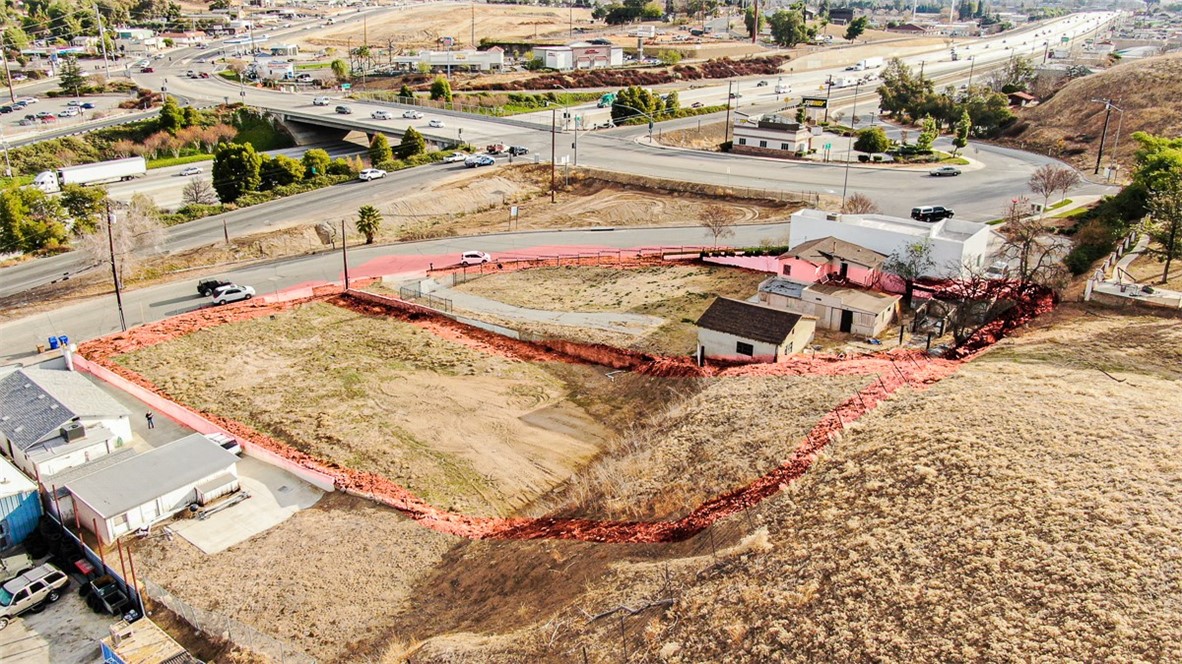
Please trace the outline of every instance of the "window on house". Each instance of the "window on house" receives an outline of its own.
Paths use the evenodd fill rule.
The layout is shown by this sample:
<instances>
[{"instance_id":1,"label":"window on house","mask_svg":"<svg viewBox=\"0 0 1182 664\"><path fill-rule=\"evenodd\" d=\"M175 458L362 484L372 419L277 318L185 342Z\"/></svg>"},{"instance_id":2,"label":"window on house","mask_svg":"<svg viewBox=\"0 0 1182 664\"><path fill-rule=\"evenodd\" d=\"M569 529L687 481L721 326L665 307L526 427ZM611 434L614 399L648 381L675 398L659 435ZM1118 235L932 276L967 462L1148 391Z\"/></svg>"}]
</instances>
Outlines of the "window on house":
<instances>
[{"instance_id":1,"label":"window on house","mask_svg":"<svg viewBox=\"0 0 1182 664\"><path fill-rule=\"evenodd\" d=\"M759 147L764 148L768 147L767 146L767 141L762 139L759 143Z\"/></svg>"},{"instance_id":2,"label":"window on house","mask_svg":"<svg viewBox=\"0 0 1182 664\"><path fill-rule=\"evenodd\" d=\"M753 356L754 353L754 349L752 344L740 341L736 345L736 353L742 355L749 356Z\"/></svg>"},{"instance_id":3,"label":"window on house","mask_svg":"<svg viewBox=\"0 0 1182 664\"><path fill-rule=\"evenodd\" d=\"M739 138L738 140L738 144L741 145L746 145L746 139L744 138Z\"/></svg>"},{"instance_id":4,"label":"window on house","mask_svg":"<svg viewBox=\"0 0 1182 664\"><path fill-rule=\"evenodd\" d=\"M781 143L781 149L784 150L790 150L792 146L788 143Z\"/></svg>"},{"instance_id":5,"label":"window on house","mask_svg":"<svg viewBox=\"0 0 1182 664\"><path fill-rule=\"evenodd\" d=\"M128 522L128 517L126 513L114 517L113 522L114 527L127 526Z\"/></svg>"},{"instance_id":6,"label":"window on house","mask_svg":"<svg viewBox=\"0 0 1182 664\"><path fill-rule=\"evenodd\" d=\"M786 263L783 267L782 272L785 276L791 275L792 266L787 264Z\"/></svg>"}]
</instances>

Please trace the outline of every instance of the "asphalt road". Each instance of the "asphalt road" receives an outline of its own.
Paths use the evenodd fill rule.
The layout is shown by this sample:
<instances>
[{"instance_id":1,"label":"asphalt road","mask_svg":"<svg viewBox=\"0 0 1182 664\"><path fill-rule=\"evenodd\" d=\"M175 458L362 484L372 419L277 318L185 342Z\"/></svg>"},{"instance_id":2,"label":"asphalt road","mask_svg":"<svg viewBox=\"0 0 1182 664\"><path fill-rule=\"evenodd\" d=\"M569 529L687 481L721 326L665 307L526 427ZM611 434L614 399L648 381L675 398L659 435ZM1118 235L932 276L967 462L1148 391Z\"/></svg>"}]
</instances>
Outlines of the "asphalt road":
<instances>
[{"instance_id":1,"label":"asphalt road","mask_svg":"<svg viewBox=\"0 0 1182 664\"><path fill-rule=\"evenodd\" d=\"M710 239L701 226L637 228L610 230L578 230L495 234L474 238L455 238L380 246L354 247L349 250L350 278L388 274L420 275L431 265L438 267L457 263L461 252L474 249L490 252L495 259L508 256L549 255L566 251L574 253L592 247L628 248L709 244ZM7 363L33 354L38 343L46 344L45 337L65 335L78 342L120 330L114 293L46 313L0 324L0 363ZM319 254L279 260L229 270L218 276L253 286L260 295L300 285L342 280L343 264L340 252L325 251ZM210 305L209 300L196 294L196 278L123 292L124 314L129 326L161 319ZM736 227L736 235L728 241L737 245L754 245L763 240L781 241L787 234L787 224L765 224Z\"/></svg>"},{"instance_id":2,"label":"asphalt road","mask_svg":"<svg viewBox=\"0 0 1182 664\"><path fill-rule=\"evenodd\" d=\"M807 163L671 149L646 144L641 137L648 129L622 128L605 132L579 132L577 161L572 145L575 135L569 132L558 137L555 158L611 170L720 185L744 186L786 192L813 192L832 195L860 192L872 197L887 214L906 216L913 205L940 204L956 208L959 217L980 221L997 218L1006 201L1025 192L1029 175L1041 164L1054 161L1041 156L972 143L966 154L984 165L955 178L932 179L925 172L856 165ZM327 219L334 221L363 204L376 204L425 185L462 166L433 165L393 174L384 180L351 183L173 227L168 231L165 251L177 251L221 240L225 231L235 236ZM969 52L979 59L930 63L927 71L946 76L1010 58L1009 47L1041 48L1038 40L1076 39L1095 29L1109 13L1072 16L974 43ZM533 158L549 159L551 142L548 113L531 118L546 128L539 130L500 120L431 110L415 126L424 125L434 117L443 118L449 130L463 131L463 139L479 145L495 141L529 146ZM239 87L220 79L188 79L183 76L193 61L209 51L189 49L177 52L170 61L157 61L157 73L135 76L142 84L158 88L167 81L170 92L199 101L217 102L238 92ZM86 259L75 252L0 270L0 295L15 293L87 269ZM291 94L249 88L246 98L249 104L281 111L287 109L332 113L332 107L312 107L310 94ZM360 131L399 123L370 119L371 110L391 107L352 101L355 127ZM807 88L843 71L834 69L799 73L788 77L795 89ZM727 85L714 85L686 92L683 102L693 98L725 100ZM1071 195L1105 193L1110 189L1087 184ZM837 90L833 92L838 101L853 92ZM771 98L766 103L770 109L780 102Z\"/></svg>"}]
</instances>

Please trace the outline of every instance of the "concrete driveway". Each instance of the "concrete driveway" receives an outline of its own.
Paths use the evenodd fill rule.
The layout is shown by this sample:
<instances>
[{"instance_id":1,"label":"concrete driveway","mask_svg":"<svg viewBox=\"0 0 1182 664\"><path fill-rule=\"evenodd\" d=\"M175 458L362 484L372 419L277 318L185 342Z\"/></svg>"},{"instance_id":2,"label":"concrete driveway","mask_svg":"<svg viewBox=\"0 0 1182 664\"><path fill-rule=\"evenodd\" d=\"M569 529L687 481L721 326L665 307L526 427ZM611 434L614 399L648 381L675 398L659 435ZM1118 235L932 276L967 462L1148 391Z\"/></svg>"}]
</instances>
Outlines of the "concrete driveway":
<instances>
[{"instance_id":1,"label":"concrete driveway","mask_svg":"<svg viewBox=\"0 0 1182 664\"><path fill-rule=\"evenodd\" d=\"M210 516L206 520L188 519L176 521L168 527L207 554L218 553L269 529L281 523L298 511L312 506L322 497L323 491L278 468L245 456L237 466L242 489L250 494L250 498Z\"/></svg>"}]
</instances>

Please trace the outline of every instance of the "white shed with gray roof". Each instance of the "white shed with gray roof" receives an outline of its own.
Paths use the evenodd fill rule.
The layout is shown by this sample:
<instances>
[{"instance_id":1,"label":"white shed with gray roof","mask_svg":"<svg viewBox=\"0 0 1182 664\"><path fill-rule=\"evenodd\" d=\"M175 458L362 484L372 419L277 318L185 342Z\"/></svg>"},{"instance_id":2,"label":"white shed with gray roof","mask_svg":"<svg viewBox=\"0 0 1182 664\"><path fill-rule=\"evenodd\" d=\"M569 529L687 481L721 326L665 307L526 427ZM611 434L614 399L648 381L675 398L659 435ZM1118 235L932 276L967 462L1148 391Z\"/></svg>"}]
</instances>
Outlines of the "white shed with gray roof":
<instances>
[{"instance_id":1,"label":"white shed with gray roof","mask_svg":"<svg viewBox=\"0 0 1182 664\"><path fill-rule=\"evenodd\" d=\"M195 502L204 502L238 489L237 457L201 434L192 434L147 452L136 455L67 483L66 488L72 497L74 509L83 526L95 531L106 543L124 534L173 515Z\"/></svg>"}]
</instances>

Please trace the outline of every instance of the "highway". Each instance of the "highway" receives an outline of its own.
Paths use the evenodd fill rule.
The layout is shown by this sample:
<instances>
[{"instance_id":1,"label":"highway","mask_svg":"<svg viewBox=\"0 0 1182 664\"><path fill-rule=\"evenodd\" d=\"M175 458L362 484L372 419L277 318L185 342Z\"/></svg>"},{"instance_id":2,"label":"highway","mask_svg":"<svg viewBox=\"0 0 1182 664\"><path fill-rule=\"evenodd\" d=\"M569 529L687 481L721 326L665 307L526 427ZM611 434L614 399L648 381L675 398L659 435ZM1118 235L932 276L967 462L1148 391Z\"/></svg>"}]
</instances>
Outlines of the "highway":
<instances>
[{"instance_id":1,"label":"highway","mask_svg":"<svg viewBox=\"0 0 1182 664\"><path fill-rule=\"evenodd\" d=\"M840 196L848 177L848 193L861 192L873 198L887 214L906 216L913 205L938 204L956 208L958 217L981 221L997 218L1006 201L1025 192L1027 179L1038 166L1054 160L1037 155L972 143L965 153L981 167L968 168L960 178L928 178L925 171L874 166L809 163L672 149L646 144L647 128L624 127L610 131L578 132L578 164L636 174L723 185L737 185L787 192L815 192ZM457 165L433 165L401 172L371 183L355 182L168 228L165 251L173 252L222 240L224 231L236 236L327 219L334 220L364 204L380 204L463 168ZM968 50L975 60L945 61L922 53L905 59L925 62L926 73L947 77L1006 60L1016 48L1042 52L1041 40L1078 39L1097 30L1115 15L1110 12L1071 16L974 42ZM532 158L548 160L550 151L549 113L526 115L506 120L427 110L423 119L412 122L424 131L442 131L425 126L432 118L444 119L447 129L477 145L495 141L529 146ZM219 78L187 79L183 73L193 60L210 52L188 48L175 54L170 64L158 64L157 73L135 76L141 84L158 87L166 82L171 94L178 94L199 104L218 102L238 94L240 87ZM12 294L88 268L85 257L75 252L1 269L0 295ZM281 112L286 110L334 115L333 106L316 107L311 104L312 93L295 94L247 88L246 101L252 105ZM373 110L400 106L348 101L355 114L348 116L359 132L399 124L405 120L379 121L369 117ZM843 68L791 73L783 78L798 92L819 86L830 75L841 76ZM724 103L728 86L718 84L681 92L682 102ZM159 197L170 185L179 191L184 179L165 172L152 176L151 187ZM573 132L560 136L556 160L574 159ZM783 100L757 97L743 112L777 109ZM1085 184L1075 194L1108 193L1111 188ZM846 102L852 90L834 90L835 105ZM740 84L765 92L753 86L762 77L753 77ZM133 189L114 188L121 197ZM871 91L859 98L877 99ZM668 126L687 121L671 121L658 126ZM522 126L521 120L538 124Z\"/></svg>"}]
</instances>

